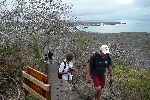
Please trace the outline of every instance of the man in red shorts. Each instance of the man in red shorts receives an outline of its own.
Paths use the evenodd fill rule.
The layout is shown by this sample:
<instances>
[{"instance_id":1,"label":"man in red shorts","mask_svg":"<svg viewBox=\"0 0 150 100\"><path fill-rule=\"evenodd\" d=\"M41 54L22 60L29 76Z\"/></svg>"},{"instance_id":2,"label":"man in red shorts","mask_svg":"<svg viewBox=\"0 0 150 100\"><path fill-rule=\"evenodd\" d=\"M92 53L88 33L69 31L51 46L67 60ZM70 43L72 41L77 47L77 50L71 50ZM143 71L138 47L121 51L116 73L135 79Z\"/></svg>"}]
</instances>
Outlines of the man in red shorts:
<instances>
[{"instance_id":1,"label":"man in red shorts","mask_svg":"<svg viewBox=\"0 0 150 100\"><path fill-rule=\"evenodd\" d=\"M101 92L105 85L105 73L107 68L110 76L111 77L109 77L111 81L112 79L112 63L111 59L109 55L110 51L109 53L109 49L107 45L103 45L100 47L100 51L99 53L97 52L94 53L90 58L87 65L86 73L86 77L88 81L93 81L95 87L95 91L94 96L95 100L100 100Z\"/></svg>"}]
</instances>

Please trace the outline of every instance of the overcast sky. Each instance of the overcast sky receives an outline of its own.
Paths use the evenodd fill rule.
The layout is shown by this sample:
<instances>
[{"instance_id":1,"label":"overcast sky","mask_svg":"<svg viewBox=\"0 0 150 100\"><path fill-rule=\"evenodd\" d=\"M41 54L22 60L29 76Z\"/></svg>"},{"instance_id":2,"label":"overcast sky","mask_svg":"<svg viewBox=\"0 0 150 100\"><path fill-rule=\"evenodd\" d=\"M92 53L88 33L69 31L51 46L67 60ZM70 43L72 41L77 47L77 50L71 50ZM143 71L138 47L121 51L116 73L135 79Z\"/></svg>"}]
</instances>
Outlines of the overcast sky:
<instances>
[{"instance_id":1,"label":"overcast sky","mask_svg":"<svg viewBox=\"0 0 150 100\"><path fill-rule=\"evenodd\" d=\"M105 20L103 19L110 20L108 19L113 20L120 19L124 20L131 19L150 19L150 0L61 0L64 2L68 4L68 5L71 4L73 5L72 11L73 12L69 14L72 16L74 16L80 18L82 20ZM10 5L14 3L11 3L16 0L7 0L8 5L6 6L11 8L12 6ZM3 0L0 0L1 1Z\"/></svg>"},{"instance_id":2,"label":"overcast sky","mask_svg":"<svg viewBox=\"0 0 150 100\"><path fill-rule=\"evenodd\" d=\"M124 19L122 20L131 19L150 19L150 0L63 0L63 2L70 4L70 3L74 5L72 9L72 13L70 15L79 17L84 20L96 20L109 19L113 20L114 19Z\"/></svg>"}]
</instances>

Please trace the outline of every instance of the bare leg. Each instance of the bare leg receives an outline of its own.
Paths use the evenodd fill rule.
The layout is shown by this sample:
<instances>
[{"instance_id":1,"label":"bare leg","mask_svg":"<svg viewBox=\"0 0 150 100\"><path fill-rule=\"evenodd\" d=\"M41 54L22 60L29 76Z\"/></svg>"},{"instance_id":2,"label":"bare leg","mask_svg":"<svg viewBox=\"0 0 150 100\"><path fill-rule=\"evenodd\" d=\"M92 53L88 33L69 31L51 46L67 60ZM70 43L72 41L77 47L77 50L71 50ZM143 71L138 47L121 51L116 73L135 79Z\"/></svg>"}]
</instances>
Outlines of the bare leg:
<instances>
[{"instance_id":1,"label":"bare leg","mask_svg":"<svg viewBox=\"0 0 150 100\"><path fill-rule=\"evenodd\" d=\"M97 87L95 87L95 91L94 96L95 100L100 100L101 92L102 88L101 90L101 86Z\"/></svg>"}]
</instances>

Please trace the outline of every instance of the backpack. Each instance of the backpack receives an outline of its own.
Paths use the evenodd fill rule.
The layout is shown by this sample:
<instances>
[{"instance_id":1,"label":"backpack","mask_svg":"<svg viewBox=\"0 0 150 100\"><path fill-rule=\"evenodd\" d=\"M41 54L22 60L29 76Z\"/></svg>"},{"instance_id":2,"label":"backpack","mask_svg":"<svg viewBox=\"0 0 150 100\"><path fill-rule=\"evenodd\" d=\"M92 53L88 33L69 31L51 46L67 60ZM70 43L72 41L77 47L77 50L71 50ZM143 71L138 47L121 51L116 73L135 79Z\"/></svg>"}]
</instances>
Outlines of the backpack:
<instances>
[{"instance_id":1,"label":"backpack","mask_svg":"<svg viewBox=\"0 0 150 100\"><path fill-rule=\"evenodd\" d=\"M48 53L48 57L51 61L54 54L50 51Z\"/></svg>"},{"instance_id":2,"label":"backpack","mask_svg":"<svg viewBox=\"0 0 150 100\"><path fill-rule=\"evenodd\" d=\"M62 75L64 74L60 74L58 69L58 78L61 79L62 79ZM66 66L66 63L67 62L63 61L65 65L64 68L65 70ZM64 71L63 69L62 73Z\"/></svg>"}]
</instances>

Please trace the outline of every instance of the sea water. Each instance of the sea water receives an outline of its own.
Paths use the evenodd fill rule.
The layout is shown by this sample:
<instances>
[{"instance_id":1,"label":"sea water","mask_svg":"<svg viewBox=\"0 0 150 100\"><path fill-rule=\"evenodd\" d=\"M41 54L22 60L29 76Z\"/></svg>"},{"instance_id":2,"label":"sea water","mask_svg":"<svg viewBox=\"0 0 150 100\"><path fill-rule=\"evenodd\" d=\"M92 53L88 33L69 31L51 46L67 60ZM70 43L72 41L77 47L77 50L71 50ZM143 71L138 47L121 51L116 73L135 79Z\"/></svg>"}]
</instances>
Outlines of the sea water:
<instances>
[{"instance_id":1,"label":"sea water","mask_svg":"<svg viewBox=\"0 0 150 100\"><path fill-rule=\"evenodd\" d=\"M107 33L113 33L128 32L150 32L150 19L148 20L120 20L110 21L113 22L121 22L121 24L112 25L108 25L92 26L77 26L78 29L83 31L92 32ZM99 22L104 22L104 21L96 21ZM126 23L127 24L122 24L122 23ZM108 21L105 21L105 23L106 22ZM95 20L94 22L96 22ZM109 20L108 22L110 22Z\"/></svg>"}]
</instances>

